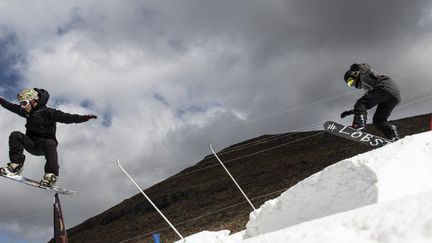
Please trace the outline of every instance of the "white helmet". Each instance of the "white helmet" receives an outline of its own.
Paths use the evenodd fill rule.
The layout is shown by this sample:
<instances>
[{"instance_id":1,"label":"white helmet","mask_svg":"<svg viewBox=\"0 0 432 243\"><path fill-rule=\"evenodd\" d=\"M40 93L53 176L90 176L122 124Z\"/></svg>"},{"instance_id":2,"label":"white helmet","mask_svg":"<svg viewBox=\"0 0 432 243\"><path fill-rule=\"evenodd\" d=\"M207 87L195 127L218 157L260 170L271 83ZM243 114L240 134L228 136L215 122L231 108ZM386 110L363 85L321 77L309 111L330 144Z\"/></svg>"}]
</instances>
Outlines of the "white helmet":
<instances>
[{"instance_id":1,"label":"white helmet","mask_svg":"<svg viewBox=\"0 0 432 243\"><path fill-rule=\"evenodd\" d=\"M17 94L17 98L19 102L26 101L37 100L39 99L37 91L33 89L25 89L21 91L21 92Z\"/></svg>"}]
</instances>

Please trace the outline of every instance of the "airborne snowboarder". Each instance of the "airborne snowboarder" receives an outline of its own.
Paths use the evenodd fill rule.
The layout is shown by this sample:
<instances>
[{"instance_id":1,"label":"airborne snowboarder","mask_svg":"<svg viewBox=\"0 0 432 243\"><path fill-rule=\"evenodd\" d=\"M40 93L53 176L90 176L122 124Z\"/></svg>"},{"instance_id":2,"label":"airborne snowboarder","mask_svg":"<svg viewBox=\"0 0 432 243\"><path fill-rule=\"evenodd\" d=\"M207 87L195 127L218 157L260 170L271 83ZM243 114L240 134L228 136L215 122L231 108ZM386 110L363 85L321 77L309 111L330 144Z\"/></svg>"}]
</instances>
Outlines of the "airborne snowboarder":
<instances>
[{"instance_id":1,"label":"airborne snowboarder","mask_svg":"<svg viewBox=\"0 0 432 243\"><path fill-rule=\"evenodd\" d=\"M396 126L389 123L387 120L394 109L401 101L401 96L399 87L391 78L385 75L379 75L373 72L371 66L365 63L358 64L354 62L344 76L344 80L349 87L353 87L364 90L365 94L355 103L353 110L346 111L341 114L341 118L354 114L354 117L352 127L359 130L366 130L367 114L367 110L377 106L376 112L373 117L373 123L378 129L382 131L386 138L394 141L400 139L400 135Z\"/></svg>"},{"instance_id":2,"label":"airborne snowboarder","mask_svg":"<svg viewBox=\"0 0 432 243\"><path fill-rule=\"evenodd\" d=\"M97 119L97 115L81 115L65 113L61 111L46 106L49 98L49 94L46 90L34 88L32 89L23 89L17 96L20 105L11 103L4 98L0 96L0 105L12 112L17 114L22 117L26 118L26 134L16 131L12 132L9 137L9 152L10 162L6 167L0 168L0 173L7 174L20 175L23 169L25 158L24 149L33 155L40 156L45 156L46 162L44 170L45 174L43 178L40 182L41 186L53 188L58 180L59 170L57 151L57 147L58 143L56 137L56 122L65 123L80 123L88 121L91 119Z\"/></svg>"}]
</instances>

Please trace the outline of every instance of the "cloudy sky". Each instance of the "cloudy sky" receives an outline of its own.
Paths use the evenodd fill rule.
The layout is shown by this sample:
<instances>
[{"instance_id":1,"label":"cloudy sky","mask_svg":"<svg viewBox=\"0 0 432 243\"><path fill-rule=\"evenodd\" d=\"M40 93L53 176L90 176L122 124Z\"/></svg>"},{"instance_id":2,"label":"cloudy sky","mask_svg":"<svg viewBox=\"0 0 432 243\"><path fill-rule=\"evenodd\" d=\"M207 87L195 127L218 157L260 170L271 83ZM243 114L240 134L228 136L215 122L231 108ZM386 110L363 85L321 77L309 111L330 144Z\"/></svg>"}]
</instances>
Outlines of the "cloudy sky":
<instances>
[{"instance_id":1,"label":"cloudy sky","mask_svg":"<svg viewBox=\"0 0 432 243\"><path fill-rule=\"evenodd\" d=\"M387 74L395 79L401 87L404 100L390 119L429 113L432 100L432 61L432 5L428 0L341 1L247 0L190 0L158 1L136 0L116 1L112 0L42 1L5 0L0 2L0 95L15 103L15 94L24 87L37 87L49 90L51 97L48 105L66 112L83 114L96 113L100 118L86 123L69 125L59 124L57 135L59 141L60 185L82 192L74 197L61 197L67 227L72 227L137 193L135 189L115 164L119 158L142 187L146 188L196 163L209 153L209 142L218 150L232 144L261 135L300 130L321 129L322 120L337 120L340 113L351 108L362 93L345 86L342 77L352 62L369 62L377 73ZM0 242L44 242L52 236L52 194L2 179L1 183ZM8 135L14 130L24 131L25 120L0 108L0 143L2 164L8 163ZM42 178L44 158L27 155L24 175L36 179Z\"/></svg>"}]
</instances>

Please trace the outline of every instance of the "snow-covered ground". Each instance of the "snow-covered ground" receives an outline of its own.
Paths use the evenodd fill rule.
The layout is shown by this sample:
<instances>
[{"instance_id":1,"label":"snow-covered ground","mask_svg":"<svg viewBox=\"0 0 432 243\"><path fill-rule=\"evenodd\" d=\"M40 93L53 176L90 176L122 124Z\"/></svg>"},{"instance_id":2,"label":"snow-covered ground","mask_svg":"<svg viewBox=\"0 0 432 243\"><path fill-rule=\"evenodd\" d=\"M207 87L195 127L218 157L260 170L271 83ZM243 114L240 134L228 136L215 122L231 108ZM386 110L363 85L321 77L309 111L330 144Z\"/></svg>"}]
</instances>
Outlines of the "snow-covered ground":
<instances>
[{"instance_id":1,"label":"snow-covered ground","mask_svg":"<svg viewBox=\"0 0 432 243\"><path fill-rule=\"evenodd\" d=\"M232 243L243 242L247 243L268 242L340 243L344 242L357 243L387 242L392 243L401 242L432 242L432 131L407 137L395 143L336 163L300 182L275 199L268 201L257 210L251 213L245 231L230 235L228 231L211 232L205 231L186 238L186 243Z\"/></svg>"}]
</instances>

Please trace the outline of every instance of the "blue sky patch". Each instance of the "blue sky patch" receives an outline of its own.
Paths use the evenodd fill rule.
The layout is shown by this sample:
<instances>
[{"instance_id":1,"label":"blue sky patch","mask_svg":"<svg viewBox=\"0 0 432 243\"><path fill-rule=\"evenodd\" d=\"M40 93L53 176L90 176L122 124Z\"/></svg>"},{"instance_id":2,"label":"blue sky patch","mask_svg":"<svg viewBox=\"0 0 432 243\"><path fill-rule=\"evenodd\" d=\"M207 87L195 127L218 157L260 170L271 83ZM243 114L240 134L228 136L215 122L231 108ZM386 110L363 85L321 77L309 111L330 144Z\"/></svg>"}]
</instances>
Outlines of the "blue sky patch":
<instances>
[{"instance_id":1,"label":"blue sky patch","mask_svg":"<svg viewBox=\"0 0 432 243\"><path fill-rule=\"evenodd\" d=\"M0 231L0 242L18 243L28 243L28 241L22 240L17 239L17 237L9 234L2 231Z\"/></svg>"},{"instance_id":2,"label":"blue sky patch","mask_svg":"<svg viewBox=\"0 0 432 243\"><path fill-rule=\"evenodd\" d=\"M112 124L112 114L108 112L104 112L102 116L102 125L105 127L110 127Z\"/></svg>"},{"instance_id":3,"label":"blue sky patch","mask_svg":"<svg viewBox=\"0 0 432 243\"><path fill-rule=\"evenodd\" d=\"M81 106L87 108L88 108L92 107L93 103L89 100L85 100L81 102L80 105Z\"/></svg>"},{"instance_id":4,"label":"blue sky patch","mask_svg":"<svg viewBox=\"0 0 432 243\"><path fill-rule=\"evenodd\" d=\"M163 104L167 106L169 105L169 103L165 97L160 94L156 93L155 92L152 96L152 98Z\"/></svg>"},{"instance_id":5,"label":"blue sky patch","mask_svg":"<svg viewBox=\"0 0 432 243\"><path fill-rule=\"evenodd\" d=\"M57 28L57 34L61 36L62 35L64 35L78 28L83 25L84 22L81 16L79 8L74 8L71 12L69 20Z\"/></svg>"},{"instance_id":6,"label":"blue sky patch","mask_svg":"<svg viewBox=\"0 0 432 243\"><path fill-rule=\"evenodd\" d=\"M181 108L178 108L176 112L176 116L179 118L182 118L185 114L192 113L204 113L208 111L209 107L207 106L189 105L189 106Z\"/></svg>"},{"instance_id":7,"label":"blue sky patch","mask_svg":"<svg viewBox=\"0 0 432 243\"><path fill-rule=\"evenodd\" d=\"M0 37L0 89L1 95L10 100L15 100L17 94L19 90L19 84L23 79L22 73L18 70L17 66L25 67L27 64L26 55L25 51L21 45L18 36L14 33L9 33Z\"/></svg>"}]
</instances>

